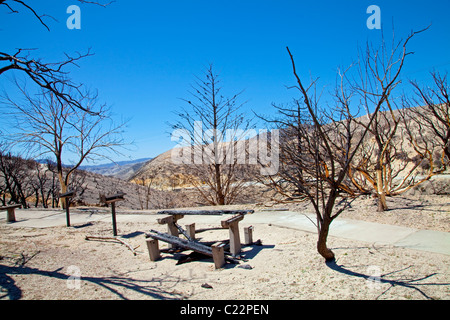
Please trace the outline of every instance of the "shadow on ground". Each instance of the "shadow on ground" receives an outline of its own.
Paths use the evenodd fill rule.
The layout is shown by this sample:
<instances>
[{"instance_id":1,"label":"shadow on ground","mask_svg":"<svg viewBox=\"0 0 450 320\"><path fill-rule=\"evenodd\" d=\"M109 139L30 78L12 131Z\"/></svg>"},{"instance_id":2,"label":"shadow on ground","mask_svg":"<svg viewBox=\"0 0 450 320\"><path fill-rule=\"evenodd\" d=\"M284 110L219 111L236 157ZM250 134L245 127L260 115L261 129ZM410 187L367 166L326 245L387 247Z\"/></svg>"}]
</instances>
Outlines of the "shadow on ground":
<instances>
[{"instance_id":1,"label":"shadow on ground","mask_svg":"<svg viewBox=\"0 0 450 320\"><path fill-rule=\"evenodd\" d=\"M338 265L336 261L327 261L326 264L329 268L335 271L351 276L355 277L362 278L368 281L390 284L389 288L383 291L377 298L377 299L386 294L392 287L398 286L408 288L414 290L418 292L425 298L429 300L435 300L427 294L422 288L429 286L449 286L450 283L422 282L423 281L431 278L438 273L432 273L424 276L409 278L387 279L387 277L392 276L413 266L411 266L374 277L374 275L368 275L354 271L344 265Z\"/></svg>"},{"instance_id":2,"label":"shadow on ground","mask_svg":"<svg viewBox=\"0 0 450 320\"><path fill-rule=\"evenodd\" d=\"M163 290L160 286L161 282L168 283L173 283L173 288L181 279L168 275L161 278L153 278L150 280L143 280L117 276L107 277L98 277L82 276L80 281L92 283L106 289L117 296L118 299L129 299L122 293L123 289L146 295L155 299L176 300L186 298L181 293L177 293L175 290L171 292ZM63 267L52 271L42 270L25 266L8 266L0 264L0 299L18 300L23 297L22 291L13 279L12 275L38 275L45 277L67 280L72 276L62 272Z\"/></svg>"}]
</instances>

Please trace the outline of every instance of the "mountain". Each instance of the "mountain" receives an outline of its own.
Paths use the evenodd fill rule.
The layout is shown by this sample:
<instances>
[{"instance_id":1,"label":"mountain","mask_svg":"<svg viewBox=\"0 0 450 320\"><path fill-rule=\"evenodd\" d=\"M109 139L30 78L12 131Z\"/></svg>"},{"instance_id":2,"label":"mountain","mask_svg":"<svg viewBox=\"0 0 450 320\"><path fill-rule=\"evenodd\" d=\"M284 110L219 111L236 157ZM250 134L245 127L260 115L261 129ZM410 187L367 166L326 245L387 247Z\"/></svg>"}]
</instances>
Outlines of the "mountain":
<instances>
[{"instance_id":1,"label":"mountain","mask_svg":"<svg viewBox=\"0 0 450 320\"><path fill-rule=\"evenodd\" d=\"M90 165L80 166L80 169L95 173L102 174L100 175L115 177L123 180L127 180L138 172L148 161L152 160L152 158L143 158L129 161L123 161L108 163L109 164Z\"/></svg>"}]
</instances>

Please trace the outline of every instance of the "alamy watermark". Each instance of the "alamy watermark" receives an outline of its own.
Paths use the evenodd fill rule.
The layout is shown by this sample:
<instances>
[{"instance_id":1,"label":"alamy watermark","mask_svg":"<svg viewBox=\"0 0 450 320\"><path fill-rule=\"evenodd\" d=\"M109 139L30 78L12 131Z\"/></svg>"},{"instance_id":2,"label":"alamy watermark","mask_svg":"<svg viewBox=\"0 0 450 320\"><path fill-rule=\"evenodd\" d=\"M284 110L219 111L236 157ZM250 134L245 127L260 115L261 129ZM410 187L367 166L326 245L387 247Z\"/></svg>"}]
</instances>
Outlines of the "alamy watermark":
<instances>
[{"instance_id":1,"label":"alamy watermark","mask_svg":"<svg viewBox=\"0 0 450 320\"><path fill-rule=\"evenodd\" d=\"M79 267L74 265L72 265L67 268L67 273L70 275L66 281L66 285L68 289L74 289L79 290L81 287L81 271Z\"/></svg>"},{"instance_id":2,"label":"alamy watermark","mask_svg":"<svg viewBox=\"0 0 450 320\"><path fill-rule=\"evenodd\" d=\"M81 29L81 10L79 6L75 5L71 5L67 8L66 13L71 14L68 18L67 17L66 24L67 28L71 30L76 29Z\"/></svg>"},{"instance_id":3,"label":"alamy watermark","mask_svg":"<svg viewBox=\"0 0 450 320\"><path fill-rule=\"evenodd\" d=\"M279 130L275 129L269 132L265 129L249 129L245 130L241 129L228 129L224 132L214 129L203 130L203 126L201 121L195 121L192 132L186 129L175 129L171 135L171 141L176 141L177 145L172 150L171 155L171 159L174 164L261 164L260 174L265 175L274 175L278 172L279 166Z\"/></svg>"},{"instance_id":4,"label":"alamy watermark","mask_svg":"<svg viewBox=\"0 0 450 320\"><path fill-rule=\"evenodd\" d=\"M370 276L366 279L366 284L370 291L371 290L377 290L381 288L381 268L378 266L372 265L367 267L367 272Z\"/></svg>"},{"instance_id":5,"label":"alamy watermark","mask_svg":"<svg viewBox=\"0 0 450 320\"><path fill-rule=\"evenodd\" d=\"M368 18L366 22L366 24L367 28L371 30L374 29L381 29L381 10L379 6L375 5L371 5L367 8L366 12L367 14L371 14Z\"/></svg>"}]
</instances>

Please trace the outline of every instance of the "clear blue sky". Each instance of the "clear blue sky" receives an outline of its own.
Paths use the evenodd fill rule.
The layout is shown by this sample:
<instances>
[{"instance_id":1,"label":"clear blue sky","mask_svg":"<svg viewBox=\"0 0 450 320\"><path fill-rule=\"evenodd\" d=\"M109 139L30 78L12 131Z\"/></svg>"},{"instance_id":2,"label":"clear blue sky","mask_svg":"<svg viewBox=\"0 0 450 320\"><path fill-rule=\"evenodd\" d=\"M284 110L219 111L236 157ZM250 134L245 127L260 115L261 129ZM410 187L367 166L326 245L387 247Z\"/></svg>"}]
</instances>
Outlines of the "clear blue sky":
<instances>
[{"instance_id":1,"label":"clear blue sky","mask_svg":"<svg viewBox=\"0 0 450 320\"><path fill-rule=\"evenodd\" d=\"M89 87L98 89L101 101L111 105L116 116L130 119L125 138L136 142L127 154L129 158L153 157L175 145L170 140L168 122L174 119L174 111L185 105L179 98L188 98L189 87L207 64L212 63L221 75L224 93L232 94L245 89L241 101L248 101L245 109L267 114L272 111L271 103L289 102L297 93L284 87L295 84L286 47L294 54L300 75L306 79L320 77L319 85L326 88L334 84L337 67L347 66L357 58L357 48L370 40L379 40L380 30L369 30L366 26L367 15L366 10L369 5L379 5L385 34L389 39L394 21L396 36L405 38L412 30L418 30L432 24L430 29L414 38L408 48L416 54L408 57L402 78L429 81L428 72L433 69L448 71L450 67L450 36L450 0L408 1L353 0L343 1L326 1L204 0L172 0L158 1L119 0L104 8L75 1L57 0L50 1L32 0L30 4L40 14L47 14L59 21L43 17L52 31L48 31L28 12L21 7L20 14L8 14L7 8L0 6L0 50L12 52L14 48L39 48L33 54L49 61L62 60L65 53L84 52L90 47L95 55L82 60L79 68L71 68L71 78ZM67 7L73 3L81 7L81 30L70 30L66 27ZM1 77L0 86L7 86L5 77Z\"/></svg>"}]
</instances>

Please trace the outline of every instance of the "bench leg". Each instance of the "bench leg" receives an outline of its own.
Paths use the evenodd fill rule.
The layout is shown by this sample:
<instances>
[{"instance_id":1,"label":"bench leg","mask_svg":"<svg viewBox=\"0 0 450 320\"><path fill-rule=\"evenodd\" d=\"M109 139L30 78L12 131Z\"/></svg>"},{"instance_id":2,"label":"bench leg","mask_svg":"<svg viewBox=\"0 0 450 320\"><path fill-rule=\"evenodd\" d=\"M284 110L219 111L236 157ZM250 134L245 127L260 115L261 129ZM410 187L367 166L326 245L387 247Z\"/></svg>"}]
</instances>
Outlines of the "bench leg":
<instances>
[{"instance_id":1,"label":"bench leg","mask_svg":"<svg viewBox=\"0 0 450 320\"><path fill-rule=\"evenodd\" d=\"M7 221L8 223L12 222L16 222L15 213L15 209L13 208L8 208L7 211Z\"/></svg>"},{"instance_id":2,"label":"bench leg","mask_svg":"<svg viewBox=\"0 0 450 320\"><path fill-rule=\"evenodd\" d=\"M244 236L245 242L243 242L247 245L249 245L253 243L253 235L252 237L253 231L253 226L248 227L244 228Z\"/></svg>"},{"instance_id":3,"label":"bench leg","mask_svg":"<svg viewBox=\"0 0 450 320\"><path fill-rule=\"evenodd\" d=\"M174 222L170 222L166 225L168 225L168 233L173 236L178 237L179 237L179 231L177 227L175 226ZM169 244L169 248L176 248L177 246L173 244Z\"/></svg>"},{"instance_id":4,"label":"bench leg","mask_svg":"<svg viewBox=\"0 0 450 320\"><path fill-rule=\"evenodd\" d=\"M233 256L237 256L239 254L241 250L241 246L239 233L238 222L234 222L236 223L231 223L229 227L230 243L230 251Z\"/></svg>"},{"instance_id":5,"label":"bench leg","mask_svg":"<svg viewBox=\"0 0 450 320\"><path fill-rule=\"evenodd\" d=\"M155 261L159 259L160 257L160 252L159 247L158 240L154 239L148 239L146 240L149 253L149 256L151 261Z\"/></svg>"},{"instance_id":6,"label":"bench leg","mask_svg":"<svg viewBox=\"0 0 450 320\"><path fill-rule=\"evenodd\" d=\"M191 223L193 224L186 225L186 227L187 235L193 240L195 240L195 223Z\"/></svg>"},{"instance_id":7,"label":"bench leg","mask_svg":"<svg viewBox=\"0 0 450 320\"><path fill-rule=\"evenodd\" d=\"M213 257L214 263L215 265L215 269L220 269L225 263L225 261L224 248L222 243L217 243L211 246Z\"/></svg>"}]
</instances>

